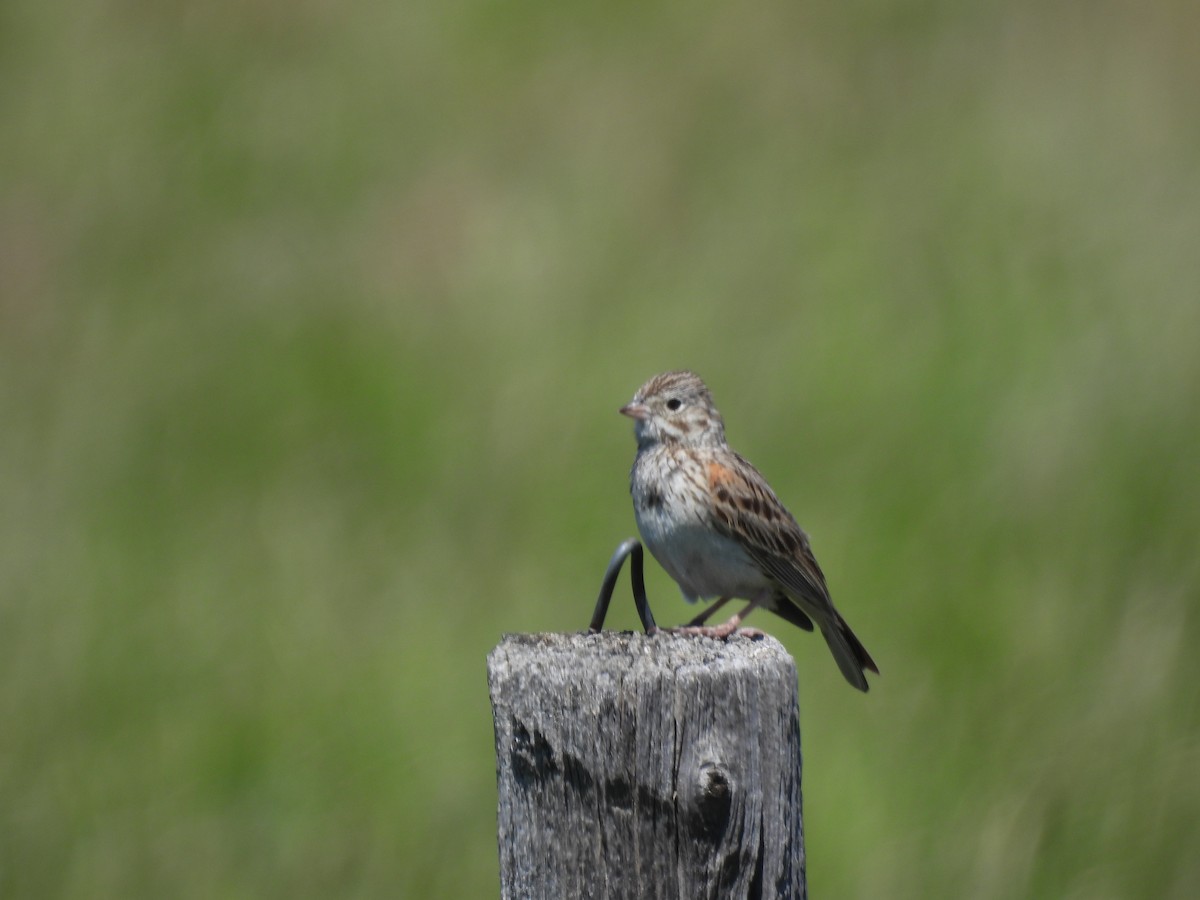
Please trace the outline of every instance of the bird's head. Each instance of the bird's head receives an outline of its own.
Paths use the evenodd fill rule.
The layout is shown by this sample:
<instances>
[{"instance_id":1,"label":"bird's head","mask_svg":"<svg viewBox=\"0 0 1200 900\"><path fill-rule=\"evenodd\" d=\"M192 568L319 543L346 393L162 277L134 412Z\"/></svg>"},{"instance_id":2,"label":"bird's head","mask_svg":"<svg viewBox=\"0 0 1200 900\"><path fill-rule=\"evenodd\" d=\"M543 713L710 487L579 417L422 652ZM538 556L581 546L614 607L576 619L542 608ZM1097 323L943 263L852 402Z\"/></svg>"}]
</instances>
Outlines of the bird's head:
<instances>
[{"instance_id":1,"label":"bird's head","mask_svg":"<svg viewBox=\"0 0 1200 900\"><path fill-rule=\"evenodd\" d=\"M635 435L640 448L656 443L676 443L698 446L724 443L723 421L713 402L711 394L699 376L689 371L671 371L653 377L639 388L632 400L619 411L635 420Z\"/></svg>"}]
</instances>

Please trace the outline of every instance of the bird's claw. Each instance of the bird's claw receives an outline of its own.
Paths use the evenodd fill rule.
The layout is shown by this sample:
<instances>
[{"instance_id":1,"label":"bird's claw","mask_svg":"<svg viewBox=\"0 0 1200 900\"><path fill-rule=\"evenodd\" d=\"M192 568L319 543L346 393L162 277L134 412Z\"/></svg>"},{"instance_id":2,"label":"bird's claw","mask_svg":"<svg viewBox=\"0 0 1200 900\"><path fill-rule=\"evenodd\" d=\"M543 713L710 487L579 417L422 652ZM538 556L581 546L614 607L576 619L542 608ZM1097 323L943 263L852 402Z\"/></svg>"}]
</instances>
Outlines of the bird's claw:
<instances>
[{"instance_id":1,"label":"bird's claw","mask_svg":"<svg viewBox=\"0 0 1200 900\"><path fill-rule=\"evenodd\" d=\"M756 640L764 638L766 633L756 628L738 628L736 624L724 623L718 626L686 625L662 630L668 633L689 636L707 637L716 640L726 641L734 634Z\"/></svg>"}]
</instances>

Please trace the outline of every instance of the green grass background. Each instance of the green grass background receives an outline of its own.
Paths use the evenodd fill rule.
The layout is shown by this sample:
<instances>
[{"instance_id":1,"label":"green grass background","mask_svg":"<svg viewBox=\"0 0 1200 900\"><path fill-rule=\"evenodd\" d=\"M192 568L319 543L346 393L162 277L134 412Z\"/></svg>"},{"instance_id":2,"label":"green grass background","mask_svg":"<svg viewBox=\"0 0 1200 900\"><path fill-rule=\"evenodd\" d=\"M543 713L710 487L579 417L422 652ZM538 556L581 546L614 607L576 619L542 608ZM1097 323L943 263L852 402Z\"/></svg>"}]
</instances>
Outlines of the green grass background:
<instances>
[{"instance_id":1,"label":"green grass background","mask_svg":"<svg viewBox=\"0 0 1200 900\"><path fill-rule=\"evenodd\" d=\"M847 688L820 642L765 616L799 661L810 888L815 897L1189 897L1200 891L1200 295L1200 7L1189 0L1134 2L872 0L756 3L233 2L185 3L8 0L0 9L0 896L50 898L489 897L497 894L494 764L484 658L503 632L582 629L611 549L635 530L625 482L634 442L617 409L650 373L687 365L710 381L735 446L757 463L811 534L837 601L884 671L865 698ZM679 622L691 612L655 565L648 584L659 619ZM637 624L627 600L613 612L614 628Z\"/></svg>"}]
</instances>

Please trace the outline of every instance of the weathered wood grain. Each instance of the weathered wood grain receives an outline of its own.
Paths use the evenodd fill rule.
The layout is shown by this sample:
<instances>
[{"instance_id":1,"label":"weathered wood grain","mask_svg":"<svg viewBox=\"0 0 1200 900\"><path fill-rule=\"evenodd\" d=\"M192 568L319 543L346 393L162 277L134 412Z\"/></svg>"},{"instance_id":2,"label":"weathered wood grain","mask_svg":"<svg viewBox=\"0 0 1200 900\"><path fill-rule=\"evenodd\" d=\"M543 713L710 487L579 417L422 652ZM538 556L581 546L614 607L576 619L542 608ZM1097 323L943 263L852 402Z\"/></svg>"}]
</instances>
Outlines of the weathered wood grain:
<instances>
[{"instance_id":1,"label":"weathered wood grain","mask_svg":"<svg viewBox=\"0 0 1200 900\"><path fill-rule=\"evenodd\" d=\"M771 638L753 640L739 635L724 643L706 638L605 632L598 634L507 635L487 658L496 737L500 866L503 898L521 898L804 898L805 862L801 805L801 761L795 665L782 646Z\"/></svg>"}]
</instances>

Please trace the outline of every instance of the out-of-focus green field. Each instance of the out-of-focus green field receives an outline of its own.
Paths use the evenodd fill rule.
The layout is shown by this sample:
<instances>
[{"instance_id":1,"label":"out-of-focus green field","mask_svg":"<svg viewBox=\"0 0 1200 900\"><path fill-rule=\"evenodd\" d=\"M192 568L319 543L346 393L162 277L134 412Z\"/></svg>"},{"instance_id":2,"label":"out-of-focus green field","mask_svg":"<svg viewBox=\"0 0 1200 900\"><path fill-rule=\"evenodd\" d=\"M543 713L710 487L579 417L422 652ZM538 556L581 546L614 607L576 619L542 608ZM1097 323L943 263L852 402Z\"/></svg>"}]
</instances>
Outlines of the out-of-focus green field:
<instances>
[{"instance_id":1,"label":"out-of-focus green field","mask_svg":"<svg viewBox=\"0 0 1200 900\"><path fill-rule=\"evenodd\" d=\"M837 601L884 671L867 697L846 687L821 642L764 615L799 661L810 887L814 897L1194 898L1200 889L1200 177L1200 9L1194 2L905 2L710 4L123 2L7 0L0 12L0 896L27 898L495 897L494 763L484 657L503 632L584 628L607 556L634 528L626 481L634 440L617 409L650 373L688 365L710 381L735 446L757 463L809 531ZM661 621L691 614L655 565L648 584ZM637 624L626 599L611 624Z\"/></svg>"}]
</instances>

